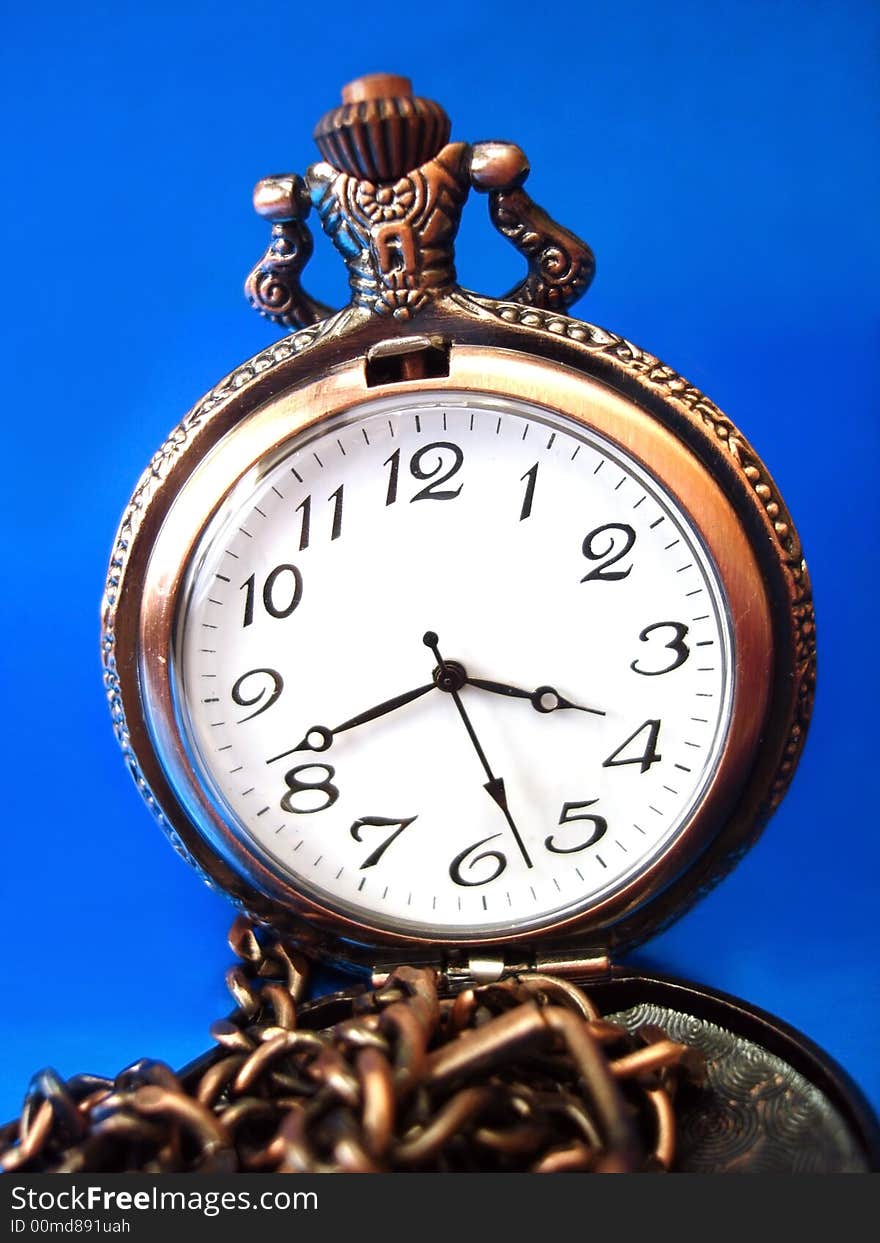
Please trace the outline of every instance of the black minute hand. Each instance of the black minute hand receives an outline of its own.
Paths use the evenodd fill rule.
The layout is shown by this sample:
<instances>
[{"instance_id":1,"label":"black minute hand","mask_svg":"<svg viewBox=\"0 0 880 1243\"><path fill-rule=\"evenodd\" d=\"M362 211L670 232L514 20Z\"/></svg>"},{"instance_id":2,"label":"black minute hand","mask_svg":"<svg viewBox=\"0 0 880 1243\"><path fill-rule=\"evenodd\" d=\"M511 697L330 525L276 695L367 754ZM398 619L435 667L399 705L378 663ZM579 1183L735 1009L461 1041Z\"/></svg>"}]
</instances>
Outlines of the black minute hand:
<instances>
[{"instance_id":1,"label":"black minute hand","mask_svg":"<svg viewBox=\"0 0 880 1243\"><path fill-rule=\"evenodd\" d=\"M440 655L438 634L429 630L423 637L423 642L433 653L438 663L440 676L436 683L440 689L450 694L461 718L488 778L484 787L503 812L526 865L531 868L533 864L508 807L505 785L503 779L494 775L461 700L454 675L444 680L442 675L445 670L452 671Z\"/></svg>"},{"instance_id":2,"label":"black minute hand","mask_svg":"<svg viewBox=\"0 0 880 1243\"><path fill-rule=\"evenodd\" d=\"M265 761L272 763L298 751L310 750L319 752L328 750L336 735L376 719L409 703L435 689L436 683L432 682L396 696L355 715L333 729L320 725L315 725L309 728L299 744Z\"/></svg>"}]
</instances>

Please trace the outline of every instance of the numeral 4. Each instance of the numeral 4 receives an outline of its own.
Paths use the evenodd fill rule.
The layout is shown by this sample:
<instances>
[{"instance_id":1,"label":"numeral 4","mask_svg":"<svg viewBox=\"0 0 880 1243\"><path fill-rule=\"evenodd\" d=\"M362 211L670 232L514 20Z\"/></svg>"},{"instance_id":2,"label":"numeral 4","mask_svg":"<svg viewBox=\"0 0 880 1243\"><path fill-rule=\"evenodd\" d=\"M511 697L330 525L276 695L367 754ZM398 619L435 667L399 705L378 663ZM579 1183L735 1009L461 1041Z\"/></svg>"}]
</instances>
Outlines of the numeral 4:
<instances>
[{"instance_id":1,"label":"numeral 4","mask_svg":"<svg viewBox=\"0 0 880 1243\"><path fill-rule=\"evenodd\" d=\"M647 772L653 764L658 762L663 758L657 751L657 745L661 723L660 720L647 720L640 726L607 758L603 762L602 767L612 767L639 764L641 773ZM647 730L647 737L644 743L644 748L640 754L631 754L627 757L623 754L630 745L634 743Z\"/></svg>"}]
</instances>

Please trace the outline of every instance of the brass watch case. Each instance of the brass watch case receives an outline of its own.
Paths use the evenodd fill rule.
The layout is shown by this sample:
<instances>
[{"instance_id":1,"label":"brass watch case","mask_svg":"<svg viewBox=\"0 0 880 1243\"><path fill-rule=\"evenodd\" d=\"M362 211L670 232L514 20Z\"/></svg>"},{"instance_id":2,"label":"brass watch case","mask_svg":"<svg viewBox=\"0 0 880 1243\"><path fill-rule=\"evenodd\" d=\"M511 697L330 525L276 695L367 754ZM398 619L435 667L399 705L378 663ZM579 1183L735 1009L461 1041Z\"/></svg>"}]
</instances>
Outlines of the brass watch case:
<instances>
[{"instance_id":1,"label":"brass watch case","mask_svg":"<svg viewBox=\"0 0 880 1243\"><path fill-rule=\"evenodd\" d=\"M241 365L205 396L173 431L140 480L119 528L107 582L103 618L105 681L116 733L138 787L178 851L208 879L256 917L291 931L306 949L327 960L373 969L398 961L458 960L495 953L513 963L610 957L656 933L715 885L754 842L786 791L800 755L812 707L815 672L815 640L810 585L797 534L769 472L735 426L701 393L666 366L617 335L550 309L479 297L456 288L421 307L416 325L354 306L295 332ZM716 563L729 600L735 635L736 674L733 716L720 766L701 804L665 854L625 888L589 911L527 933L452 941L446 944L359 924L305 896L266 867L240 836L230 831L189 765L174 712L170 668L179 594L190 554L229 489L263 456L315 422L374 398L403 392L465 390L526 398L594 428L638 458L689 514ZM224 840L235 867L221 859L175 790L181 790ZM418 358L444 358L445 375L420 366ZM377 358L405 360L389 381Z\"/></svg>"}]
</instances>

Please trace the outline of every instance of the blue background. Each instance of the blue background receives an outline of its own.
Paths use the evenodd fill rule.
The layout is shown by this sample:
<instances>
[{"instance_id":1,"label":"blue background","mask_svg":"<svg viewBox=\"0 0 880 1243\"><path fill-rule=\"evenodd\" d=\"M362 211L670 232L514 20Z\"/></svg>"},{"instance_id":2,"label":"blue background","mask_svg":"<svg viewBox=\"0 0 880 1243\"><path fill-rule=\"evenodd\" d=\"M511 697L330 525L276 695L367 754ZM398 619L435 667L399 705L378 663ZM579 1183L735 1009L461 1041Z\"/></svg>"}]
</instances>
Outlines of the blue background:
<instances>
[{"instance_id":1,"label":"blue background","mask_svg":"<svg viewBox=\"0 0 880 1243\"><path fill-rule=\"evenodd\" d=\"M61 5L45 1L4 18L3 299L2 674L3 916L0 1118L14 1114L32 1069L114 1071L142 1053L179 1064L207 1046L207 1023L228 1009L223 980L230 908L177 859L143 807L117 754L103 699L98 656L98 605L115 525L139 472L171 426L215 380L278 334L246 308L239 286L268 237L249 205L252 184L265 173L302 168L315 157L310 129L347 79L378 68L413 74L419 91L446 104L458 138L512 137L532 156L531 193L595 247L599 276L576 312L626 335L680 370L733 416L769 463L797 520L813 573L819 619L820 686L813 732L791 794L761 842L720 889L639 955L641 962L742 995L800 1027L842 1062L879 1106L877 946L877 566L878 120L877 53L880 13L872 3L490 3L310 5L273 2ZM518 257L489 231L482 200L471 202L459 249L463 283L500 294L520 273ZM341 301L345 280L328 243L319 237L309 283L316 295Z\"/></svg>"}]
</instances>

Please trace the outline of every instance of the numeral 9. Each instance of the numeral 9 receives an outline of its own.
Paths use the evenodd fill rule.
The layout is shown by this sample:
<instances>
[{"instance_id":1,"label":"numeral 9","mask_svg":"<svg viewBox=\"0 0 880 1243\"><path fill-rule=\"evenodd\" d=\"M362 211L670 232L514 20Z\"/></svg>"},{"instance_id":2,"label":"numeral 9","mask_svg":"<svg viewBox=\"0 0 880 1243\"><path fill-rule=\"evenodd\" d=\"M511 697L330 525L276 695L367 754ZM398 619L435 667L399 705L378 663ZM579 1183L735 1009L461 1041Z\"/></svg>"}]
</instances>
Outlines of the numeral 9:
<instances>
[{"instance_id":1,"label":"numeral 9","mask_svg":"<svg viewBox=\"0 0 880 1243\"><path fill-rule=\"evenodd\" d=\"M253 712L236 722L241 724L259 715L273 705L282 693L284 684L280 673L270 668L257 668L241 675L234 684L231 691L231 697L236 704L242 707L251 707L259 705ZM245 692L245 683L264 674L272 686L264 685L248 698Z\"/></svg>"}]
</instances>

